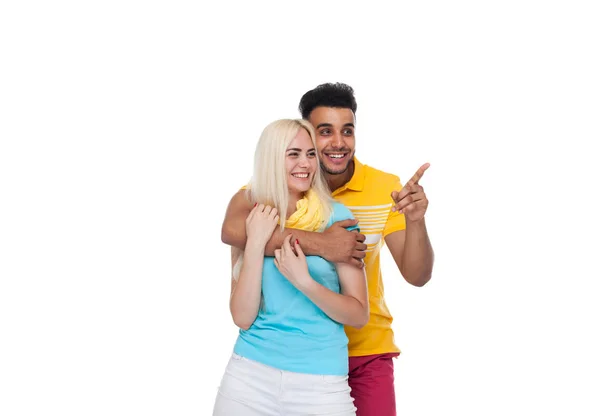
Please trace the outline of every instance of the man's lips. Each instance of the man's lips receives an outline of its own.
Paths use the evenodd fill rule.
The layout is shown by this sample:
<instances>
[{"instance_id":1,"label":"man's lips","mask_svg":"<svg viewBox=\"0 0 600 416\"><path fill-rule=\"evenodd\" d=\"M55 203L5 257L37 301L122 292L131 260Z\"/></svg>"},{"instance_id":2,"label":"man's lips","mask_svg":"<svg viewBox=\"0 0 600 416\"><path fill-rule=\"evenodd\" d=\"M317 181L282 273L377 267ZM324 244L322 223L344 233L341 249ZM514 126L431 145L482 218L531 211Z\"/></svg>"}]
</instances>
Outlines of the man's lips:
<instances>
[{"instance_id":1,"label":"man's lips","mask_svg":"<svg viewBox=\"0 0 600 416\"><path fill-rule=\"evenodd\" d=\"M332 152L330 153L326 153L324 154L327 159L335 164L344 162L347 160L349 153L343 152Z\"/></svg>"}]
</instances>

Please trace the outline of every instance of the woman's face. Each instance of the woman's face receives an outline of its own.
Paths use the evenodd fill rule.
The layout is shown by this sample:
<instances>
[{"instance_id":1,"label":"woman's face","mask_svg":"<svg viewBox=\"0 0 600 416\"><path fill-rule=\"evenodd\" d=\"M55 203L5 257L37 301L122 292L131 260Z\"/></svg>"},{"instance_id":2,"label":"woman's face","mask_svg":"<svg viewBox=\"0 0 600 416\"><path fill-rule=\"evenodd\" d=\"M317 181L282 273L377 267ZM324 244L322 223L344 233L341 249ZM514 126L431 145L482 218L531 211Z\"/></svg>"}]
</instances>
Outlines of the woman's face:
<instances>
[{"instance_id":1,"label":"woman's face","mask_svg":"<svg viewBox=\"0 0 600 416\"><path fill-rule=\"evenodd\" d=\"M285 164L286 168L288 189L291 195L299 197L304 193L310 189L317 167L316 151L309 134L304 128L300 128L297 135L291 142L286 151L286 155Z\"/></svg>"}]
</instances>

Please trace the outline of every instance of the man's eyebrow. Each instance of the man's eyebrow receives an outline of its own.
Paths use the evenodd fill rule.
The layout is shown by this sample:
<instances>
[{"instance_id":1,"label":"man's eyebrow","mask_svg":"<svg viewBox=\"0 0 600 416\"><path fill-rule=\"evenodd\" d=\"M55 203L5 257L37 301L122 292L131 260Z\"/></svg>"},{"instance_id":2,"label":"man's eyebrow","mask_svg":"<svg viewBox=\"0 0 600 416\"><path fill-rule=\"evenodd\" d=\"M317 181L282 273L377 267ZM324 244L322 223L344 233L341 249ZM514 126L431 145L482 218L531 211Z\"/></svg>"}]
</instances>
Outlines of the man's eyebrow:
<instances>
[{"instance_id":1,"label":"man's eyebrow","mask_svg":"<svg viewBox=\"0 0 600 416\"><path fill-rule=\"evenodd\" d=\"M320 123L322 124L318 124L316 128L318 129L322 127L332 127L334 126L330 123ZM342 126L344 127L355 127L353 123L347 123Z\"/></svg>"}]
</instances>

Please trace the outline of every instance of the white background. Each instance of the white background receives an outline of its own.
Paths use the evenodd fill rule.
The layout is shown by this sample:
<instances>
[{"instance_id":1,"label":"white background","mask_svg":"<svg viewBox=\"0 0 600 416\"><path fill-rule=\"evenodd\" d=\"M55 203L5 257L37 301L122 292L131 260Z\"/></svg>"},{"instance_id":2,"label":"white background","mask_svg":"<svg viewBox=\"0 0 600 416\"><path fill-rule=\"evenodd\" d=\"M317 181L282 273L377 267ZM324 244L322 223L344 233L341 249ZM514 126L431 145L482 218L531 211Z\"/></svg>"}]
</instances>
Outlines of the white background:
<instances>
[{"instance_id":1,"label":"white background","mask_svg":"<svg viewBox=\"0 0 600 416\"><path fill-rule=\"evenodd\" d=\"M599 414L598 299L598 167L593 147L600 137L600 17L593 1L403 1L392 8L382 2L223 2L201 5L194 1L3 2L0 11L0 415L210 415L216 390L237 334L228 312L229 250L220 242L220 225L231 194L249 178L254 148L263 126L277 118L296 117L300 95L322 82L343 81L355 87L357 101L357 153L362 161L407 179L424 161L432 164L422 182L431 201L426 219L437 256L433 279L425 288L413 288L401 279L387 250L382 258L388 304L395 317L396 341L404 352L396 362L398 415Z\"/></svg>"}]
</instances>

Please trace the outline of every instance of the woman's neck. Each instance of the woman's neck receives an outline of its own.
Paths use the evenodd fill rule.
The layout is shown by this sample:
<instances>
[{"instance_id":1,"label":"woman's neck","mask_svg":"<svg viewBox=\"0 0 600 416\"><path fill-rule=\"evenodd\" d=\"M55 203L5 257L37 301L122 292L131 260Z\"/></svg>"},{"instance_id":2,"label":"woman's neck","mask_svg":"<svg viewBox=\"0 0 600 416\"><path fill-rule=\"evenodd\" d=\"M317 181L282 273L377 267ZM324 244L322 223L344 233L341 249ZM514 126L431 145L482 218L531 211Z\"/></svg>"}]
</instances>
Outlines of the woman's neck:
<instances>
[{"instance_id":1,"label":"woman's neck","mask_svg":"<svg viewBox=\"0 0 600 416\"><path fill-rule=\"evenodd\" d=\"M289 196L287 212L286 218L289 218L297 209L297 202L301 200L304 196L304 194L302 193L290 193Z\"/></svg>"}]
</instances>

